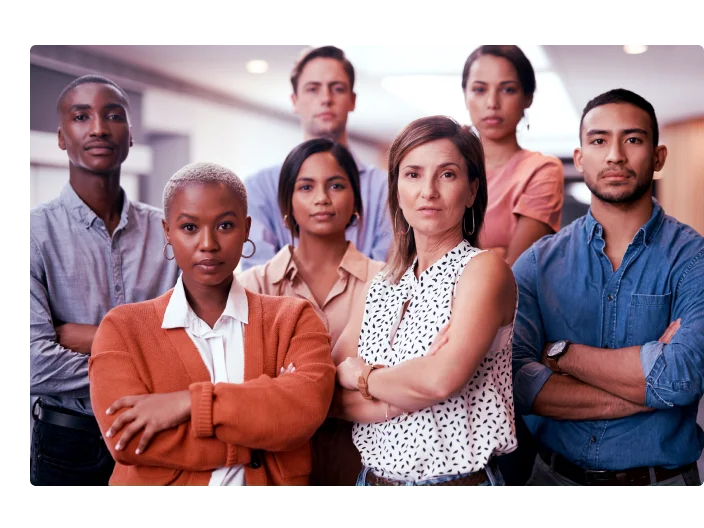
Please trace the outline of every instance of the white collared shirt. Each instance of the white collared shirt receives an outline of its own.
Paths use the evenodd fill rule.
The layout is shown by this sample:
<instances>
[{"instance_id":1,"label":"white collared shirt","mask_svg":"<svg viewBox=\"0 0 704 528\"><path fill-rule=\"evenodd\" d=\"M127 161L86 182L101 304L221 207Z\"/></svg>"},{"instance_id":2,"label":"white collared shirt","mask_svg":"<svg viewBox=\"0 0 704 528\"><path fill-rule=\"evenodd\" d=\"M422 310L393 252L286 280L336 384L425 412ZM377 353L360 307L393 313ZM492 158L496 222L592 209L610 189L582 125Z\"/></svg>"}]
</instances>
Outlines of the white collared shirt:
<instances>
[{"instance_id":1,"label":"white collared shirt","mask_svg":"<svg viewBox=\"0 0 704 528\"><path fill-rule=\"evenodd\" d=\"M234 279L228 296L225 309L212 328L195 314L187 301L181 275L179 277L165 312L162 325L163 329L184 328L198 350L210 374L212 383L242 383L244 379L244 324L248 324L248 303L244 288ZM245 473L243 464L214 470L208 485L245 485Z\"/></svg>"}]
</instances>

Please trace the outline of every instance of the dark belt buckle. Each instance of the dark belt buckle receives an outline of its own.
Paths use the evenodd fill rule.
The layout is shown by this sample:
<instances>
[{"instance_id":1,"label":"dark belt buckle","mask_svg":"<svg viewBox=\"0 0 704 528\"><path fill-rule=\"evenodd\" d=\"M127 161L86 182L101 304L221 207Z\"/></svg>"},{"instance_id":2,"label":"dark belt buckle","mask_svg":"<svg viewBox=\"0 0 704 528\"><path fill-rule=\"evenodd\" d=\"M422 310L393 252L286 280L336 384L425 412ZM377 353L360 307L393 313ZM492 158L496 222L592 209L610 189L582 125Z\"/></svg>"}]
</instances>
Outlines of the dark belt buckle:
<instances>
[{"instance_id":1,"label":"dark belt buckle","mask_svg":"<svg viewBox=\"0 0 704 528\"><path fill-rule=\"evenodd\" d=\"M613 471L607 470L585 470L584 472L585 480L586 485L607 485L614 479Z\"/></svg>"}]
</instances>

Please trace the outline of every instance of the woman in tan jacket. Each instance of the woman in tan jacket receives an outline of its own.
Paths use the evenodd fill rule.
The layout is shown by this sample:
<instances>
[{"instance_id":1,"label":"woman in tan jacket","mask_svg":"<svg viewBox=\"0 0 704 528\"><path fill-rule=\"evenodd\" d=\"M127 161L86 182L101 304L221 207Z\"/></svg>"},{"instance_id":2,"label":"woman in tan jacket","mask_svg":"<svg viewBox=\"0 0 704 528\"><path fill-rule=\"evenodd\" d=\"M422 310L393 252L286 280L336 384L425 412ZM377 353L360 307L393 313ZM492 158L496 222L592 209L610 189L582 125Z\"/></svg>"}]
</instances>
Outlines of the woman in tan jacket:
<instances>
[{"instance_id":1,"label":"woman in tan jacket","mask_svg":"<svg viewBox=\"0 0 704 528\"><path fill-rule=\"evenodd\" d=\"M164 192L165 258L175 258L182 272L174 289L151 301L117 307L106 315L95 337L89 369L92 402L100 428L117 463L110 484L193 484L212 485L307 484L311 466L309 439L325 418L333 393L335 369L330 358L330 337L309 303L298 299L268 297L246 291L233 276L250 229L245 188L237 176L223 167L203 162L185 166L170 179Z\"/></svg>"}]
</instances>

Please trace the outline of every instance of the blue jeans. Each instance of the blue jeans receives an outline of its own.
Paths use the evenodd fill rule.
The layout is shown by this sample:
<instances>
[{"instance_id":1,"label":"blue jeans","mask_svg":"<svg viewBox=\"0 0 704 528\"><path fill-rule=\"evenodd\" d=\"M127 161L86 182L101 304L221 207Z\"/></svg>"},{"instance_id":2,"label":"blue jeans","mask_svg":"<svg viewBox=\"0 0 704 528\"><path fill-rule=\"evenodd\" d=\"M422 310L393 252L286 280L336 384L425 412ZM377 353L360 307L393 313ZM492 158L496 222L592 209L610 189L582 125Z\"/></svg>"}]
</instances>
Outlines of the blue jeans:
<instances>
[{"instance_id":1,"label":"blue jeans","mask_svg":"<svg viewBox=\"0 0 704 528\"><path fill-rule=\"evenodd\" d=\"M30 481L32 485L66 486L71 485L107 485L115 464L102 438L96 422L95 432L60 426L35 420L33 427L30 468Z\"/></svg>"},{"instance_id":2,"label":"blue jeans","mask_svg":"<svg viewBox=\"0 0 704 528\"><path fill-rule=\"evenodd\" d=\"M502 475L497 465L492 460L484 469L486 472L489 480L477 485L482 486L504 486L504 481ZM441 476L416 482L410 481L405 481L405 486L420 486L433 485L465 477L471 474L466 472L466 474ZM371 471L371 468L364 466L357 479L356 486L370 486L366 481L367 473Z\"/></svg>"}]
</instances>

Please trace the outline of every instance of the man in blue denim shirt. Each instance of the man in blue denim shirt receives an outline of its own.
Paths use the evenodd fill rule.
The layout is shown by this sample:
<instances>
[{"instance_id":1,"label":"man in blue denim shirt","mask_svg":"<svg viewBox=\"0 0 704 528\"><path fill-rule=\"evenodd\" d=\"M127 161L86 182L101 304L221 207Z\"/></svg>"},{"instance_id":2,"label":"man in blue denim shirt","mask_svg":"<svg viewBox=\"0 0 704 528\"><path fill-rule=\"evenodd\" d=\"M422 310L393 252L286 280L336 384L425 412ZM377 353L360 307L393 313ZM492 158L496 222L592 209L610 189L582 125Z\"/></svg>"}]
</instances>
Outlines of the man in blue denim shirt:
<instances>
[{"instance_id":1,"label":"man in blue denim shirt","mask_svg":"<svg viewBox=\"0 0 704 528\"><path fill-rule=\"evenodd\" d=\"M589 213L553 235L542 238L517 260L513 269L520 290L513 348L514 402L540 447L529 485L594 485L700 484L696 463L704 446L704 432L696 423L698 403L704 392L704 239L691 228L666 215L652 195L653 172L662 169L667 153L666 146L658 146L658 127L653 107L639 95L620 89L601 94L586 105L580 126L580 147L574 151L575 164L593 195Z\"/></svg>"}]
</instances>

